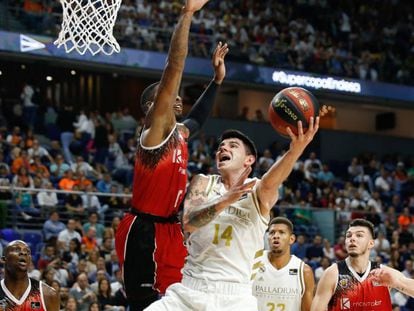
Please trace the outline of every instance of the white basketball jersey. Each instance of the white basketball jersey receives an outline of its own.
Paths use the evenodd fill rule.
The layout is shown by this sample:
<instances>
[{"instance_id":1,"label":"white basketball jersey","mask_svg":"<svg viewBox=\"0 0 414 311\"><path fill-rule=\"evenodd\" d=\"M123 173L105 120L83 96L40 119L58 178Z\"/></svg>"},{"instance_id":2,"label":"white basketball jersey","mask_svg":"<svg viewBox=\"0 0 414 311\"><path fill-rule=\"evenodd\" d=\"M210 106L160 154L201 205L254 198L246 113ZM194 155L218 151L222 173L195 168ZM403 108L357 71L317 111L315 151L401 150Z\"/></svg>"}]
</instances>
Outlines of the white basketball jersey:
<instances>
[{"instance_id":1,"label":"white basketball jersey","mask_svg":"<svg viewBox=\"0 0 414 311\"><path fill-rule=\"evenodd\" d=\"M182 274L195 278L213 281L217 280L229 282L246 283L250 283L253 262L256 257L263 252L264 243L263 238L264 233L267 228L268 220L261 215L256 192L256 187L254 187L252 192L244 196L238 201L228 207L224 210L212 221L208 224L191 233L187 241L188 255ZM213 199L222 195L227 191L221 181L220 175L211 175L209 178L209 183L206 191L209 199Z\"/></svg>"},{"instance_id":2,"label":"white basketball jersey","mask_svg":"<svg viewBox=\"0 0 414 311\"><path fill-rule=\"evenodd\" d=\"M254 281L253 284L253 295L258 299L258 311L301 311L301 302L305 289L304 278L303 276L304 262L292 254L289 262L286 266L279 270L270 263L268 257L268 251L265 251L261 260L261 264L256 264L257 269L253 274Z\"/></svg>"}]
</instances>

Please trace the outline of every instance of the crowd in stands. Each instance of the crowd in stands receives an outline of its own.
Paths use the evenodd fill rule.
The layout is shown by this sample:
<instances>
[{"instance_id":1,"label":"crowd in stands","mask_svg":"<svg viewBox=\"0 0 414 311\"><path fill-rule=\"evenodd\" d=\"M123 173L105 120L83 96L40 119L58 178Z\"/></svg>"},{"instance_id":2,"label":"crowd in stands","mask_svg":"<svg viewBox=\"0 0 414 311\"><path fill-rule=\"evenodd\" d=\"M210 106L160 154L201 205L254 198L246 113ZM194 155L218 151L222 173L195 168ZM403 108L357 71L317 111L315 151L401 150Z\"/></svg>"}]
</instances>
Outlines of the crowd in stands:
<instances>
[{"instance_id":1,"label":"crowd in stands","mask_svg":"<svg viewBox=\"0 0 414 311\"><path fill-rule=\"evenodd\" d=\"M199 13L193 20L190 43L190 55L209 58L216 42L220 40L229 44L231 52L227 59L246 63L346 77L412 85L414 77L414 15L406 13L412 11L412 5L410 0L358 1L296 0L297 1L211 0L207 8ZM173 27L182 5L181 1L173 1L123 0L115 28L116 36L122 47L166 52ZM61 8L59 2L48 0L9 0L11 11L32 31L57 36L61 21Z\"/></svg>"}]
</instances>

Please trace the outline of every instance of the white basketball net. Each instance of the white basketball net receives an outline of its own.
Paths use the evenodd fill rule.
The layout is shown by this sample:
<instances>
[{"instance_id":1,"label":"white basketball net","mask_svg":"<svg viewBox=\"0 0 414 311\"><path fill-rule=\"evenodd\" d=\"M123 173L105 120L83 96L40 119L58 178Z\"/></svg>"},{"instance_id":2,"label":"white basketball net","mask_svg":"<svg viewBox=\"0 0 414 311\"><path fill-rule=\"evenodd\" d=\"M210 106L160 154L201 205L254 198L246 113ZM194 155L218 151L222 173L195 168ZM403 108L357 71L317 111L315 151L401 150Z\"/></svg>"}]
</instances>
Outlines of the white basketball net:
<instances>
[{"instance_id":1,"label":"white basketball net","mask_svg":"<svg viewBox=\"0 0 414 311\"><path fill-rule=\"evenodd\" d=\"M93 55L101 52L109 56L114 52L120 52L120 47L113 35L113 29L115 22L122 0L60 0L63 8L63 19L60 32L58 38L54 43L59 48L63 45L67 53L75 50L82 55L88 51Z\"/></svg>"}]
</instances>

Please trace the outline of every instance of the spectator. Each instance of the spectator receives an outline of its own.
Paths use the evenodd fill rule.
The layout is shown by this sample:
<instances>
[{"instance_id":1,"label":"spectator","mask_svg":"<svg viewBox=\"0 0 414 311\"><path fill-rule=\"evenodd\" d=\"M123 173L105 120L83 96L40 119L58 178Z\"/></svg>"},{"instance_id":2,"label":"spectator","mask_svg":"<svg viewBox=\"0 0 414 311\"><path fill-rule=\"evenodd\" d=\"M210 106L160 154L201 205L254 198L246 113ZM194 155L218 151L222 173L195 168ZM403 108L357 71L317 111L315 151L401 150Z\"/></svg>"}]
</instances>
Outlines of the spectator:
<instances>
[{"instance_id":1,"label":"spectator","mask_svg":"<svg viewBox=\"0 0 414 311\"><path fill-rule=\"evenodd\" d=\"M80 251L81 242L76 238L73 238L69 243L69 245L68 250L63 251L62 256L62 262L63 260L66 264L67 262L68 269L70 272L74 271L78 265L81 256Z\"/></svg>"},{"instance_id":2,"label":"spectator","mask_svg":"<svg viewBox=\"0 0 414 311\"><path fill-rule=\"evenodd\" d=\"M315 269L315 279L316 283L318 283L323 273L331 264L331 260L327 257L322 257L321 261L320 262L320 266Z\"/></svg>"},{"instance_id":3,"label":"spectator","mask_svg":"<svg viewBox=\"0 0 414 311\"><path fill-rule=\"evenodd\" d=\"M304 235L302 234L298 234L297 239L292 245L291 248L291 253L297 257L303 260L306 256L307 244L305 243L306 239Z\"/></svg>"},{"instance_id":4,"label":"spectator","mask_svg":"<svg viewBox=\"0 0 414 311\"><path fill-rule=\"evenodd\" d=\"M101 223L98 223L98 214L95 212L91 212L89 215L88 222L86 222L83 226L83 231L87 233L90 227L94 227L96 230L96 235L99 240L102 241L105 228Z\"/></svg>"},{"instance_id":5,"label":"spectator","mask_svg":"<svg viewBox=\"0 0 414 311\"><path fill-rule=\"evenodd\" d=\"M67 194L64 200L64 203L67 211L71 217L80 217L82 220L84 217L85 208L83 206L83 202L81 196L75 191L79 191L78 186L74 185L72 191L73 189L74 193Z\"/></svg>"},{"instance_id":6,"label":"spectator","mask_svg":"<svg viewBox=\"0 0 414 311\"><path fill-rule=\"evenodd\" d=\"M334 250L336 258L337 261L344 260L348 255L348 254L345 248L345 238L344 236L340 236L337 241L337 244L334 245Z\"/></svg>"},{"instance_id":7,"label":"spectator","mask_svg":"<svg viewBox=\"0 0 414 311\"><path fill-rule=\"evenodd\" d=\"M56 249L54 245L48 244L47 244L44 249L38 261L37 266L38 264L38 268L42 273L49 265L51 266L55 266L55 265L60 259L57 255Z\"/></svg>"},{"instance_id":8,"label":"spectator","mask_svg":"<svg viewBox=\"0 0 414 311\"><path fill-rule=\"evenodd\" d=\"M76 223L74 219L73 218L69 218L67 222L66 229L62 230L59 234L58 237L58 241L59 249L60 249L64 251L69 251L70 246L70 242L74 239L75 239L79 242L81 242L81 236L76 230L75 232Z\"/></svg>"},{"instance_id":9,"label":"spectator","mask_svg":"<svg viewBox=\"0 0 414 311\"><path fill-rule=\"evenodd\" d=\"M96 228L94 227L89 227L89 228L86 232L85 236L82 237L82 241L81 242L85 247L85 252L89 254L90 253L98 249L98 243L96 237Z\"/></svg>"},{"instance_id":10,"label":"spectator","mask_svg":"<svg viewBox=\"0 0 414 311\"><path fill-rule=\"evenodd\" d=\"M50 240L52 237L56 239L61 231L65 230L65 226L64 223L59 220L59 213L55 210L50 211L49 219L44 223L43 227L43 231L44 237L46 241Z\"/></svg>"},{"instance_id":11,"label":"spectator","mask_svg":"<svg viewBox=\"0 0 414 311\"><path fill-rule=\"evenodd\" d=\"M97 298L99 303L102 310L115 311L125 311L125 308L122 306L118 306L114 305L114 303L111 292L111 288L108 280L107 279L103 279L99 281Z\"/></svg>"},{"instance_id":12,"label":"spectator","mask_svg":"<svg viewBox=\"0 0 414 311\"><path fill-rule=\"evenodd\" d=\"M70 169L69 169L65 171L64 176L59 182L58 184L60 189L63 190L69 191L73 189L73 188L76 184L76 181L74 177L73 171Z\"/></svg>"},{"instance_id":13,"label":"spectator","mask_svg":"<svg viewBox=\"0 0 414 311\"><path fill-rule=\"evenodd\" d=\"M82 273L77 276L77 281L70 291L70 296L74 297L76 301L77 305L77 311L88 311L89 304L96 301L96 297L92 290L91 291L88 281L86 273Z\"/></svg>"},{"instance_id":14,"label":"spectator","mask_svg":"<svg viewBox=\"0 0 414 311\"><path fill-rule=\"evenodd\" d=\"M58 203L57 195L54 191L53 192L54 188L51 182L47 181L45 184L45 188L50 191L39 191L37 194L37 202L40 208L41 214L43 216L49 214L51 210L57 207Z\"/></svg>"},{"instance_id":15,"label":"spectator","mask_svg":"<svg viewBox=\"0 0 414 311\"><path fill-rule=\"evenodd\" d=\"M53 163L53 159L50 155L46 148L42 147L37 139L34 139L33 141L33 145L32 147L28 149L28 154L30 158L34 158L36 156L41 157L39 158L43 161L47 161L51 163Z\"/></svg>"}]
</instances>

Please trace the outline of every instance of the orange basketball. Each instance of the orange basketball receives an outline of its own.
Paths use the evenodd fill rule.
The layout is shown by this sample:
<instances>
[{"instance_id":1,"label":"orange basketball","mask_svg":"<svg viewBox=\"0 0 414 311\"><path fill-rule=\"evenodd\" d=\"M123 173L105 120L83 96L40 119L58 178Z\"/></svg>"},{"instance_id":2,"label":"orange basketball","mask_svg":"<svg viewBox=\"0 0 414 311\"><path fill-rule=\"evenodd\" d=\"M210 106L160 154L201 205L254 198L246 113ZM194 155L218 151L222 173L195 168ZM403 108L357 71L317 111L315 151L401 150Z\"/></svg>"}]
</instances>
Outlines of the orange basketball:
<instances>
[{"instance_id":1,"label":"orange basketball","mask_svg":"<svg viewBox=\"0 0 414 311\"><path fill-rule=\"evenodd\" d=\"M284 137L289 137L285 127L290 128L294 134L298 135L297 121L302 121L304 132L308 127L310 118L312 117L316 118L319 114L319 103L312 93L300 87L290 87L282 90L274 96L269 106L268 113L270 123L277 132L279 134Z\"/></svg>"}]
</instances>

